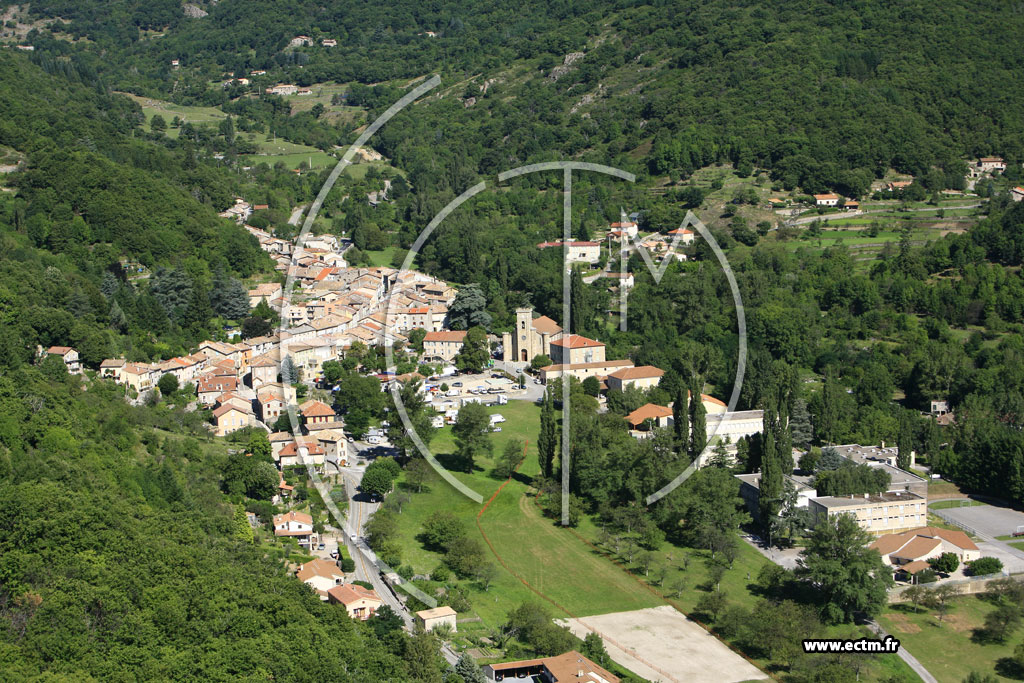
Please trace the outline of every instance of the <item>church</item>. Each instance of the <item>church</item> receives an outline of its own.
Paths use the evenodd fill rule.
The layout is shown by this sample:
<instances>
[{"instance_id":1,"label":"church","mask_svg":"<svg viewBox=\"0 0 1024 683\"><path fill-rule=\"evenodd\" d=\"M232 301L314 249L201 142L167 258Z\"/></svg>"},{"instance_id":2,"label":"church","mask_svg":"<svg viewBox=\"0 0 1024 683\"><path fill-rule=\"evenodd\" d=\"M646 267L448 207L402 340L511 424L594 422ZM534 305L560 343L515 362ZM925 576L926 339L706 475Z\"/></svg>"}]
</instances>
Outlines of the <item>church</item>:
<instances>
[{"instance_id":1,"label":"church","mask_svg":"<svg viewBox=\"0 0 1024 683\"><path fill-rule=\"evenodd\" d=\"M552 343L561 339L563 330L556 322L547 316L533 317L533 309L528 307L516 309L516 326L514 332L504 332L503 337L503 361L508 362L529 362L539 355L545 355L551 358L551 347Z\"/></svg>"}]
</instances>

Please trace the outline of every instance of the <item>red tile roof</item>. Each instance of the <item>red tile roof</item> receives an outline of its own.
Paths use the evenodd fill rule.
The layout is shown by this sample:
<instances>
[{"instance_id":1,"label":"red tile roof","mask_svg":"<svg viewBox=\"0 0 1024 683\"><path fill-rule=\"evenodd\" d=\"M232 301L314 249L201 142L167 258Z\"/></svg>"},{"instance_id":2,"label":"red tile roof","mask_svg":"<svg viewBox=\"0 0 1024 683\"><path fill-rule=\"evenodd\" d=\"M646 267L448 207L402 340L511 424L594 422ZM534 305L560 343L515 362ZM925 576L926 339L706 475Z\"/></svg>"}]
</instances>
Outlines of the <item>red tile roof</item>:
<instances>
[{"instance_id":1,"label":"red tile roof","mask_svg":"<svg viewBox=\"0 0 1024 683\"><path fill-rule=\"evenodd\" d=\"M365 588L355 584L342 584L334 587L328 590L328 595L336 602L347 605L357 602L362 599L383 602L375 590Z\"/></svg>"},{"instance_id":2,"label":"red tile roof","mask_svg":"<svg viewBox=\"0 0 1024 683\"><path fill-rule=\"evenodd\" d=\"M313 417L334 416L334 410L326 404L320 401L313 401L302 410L303 416L308 417Z\"/></svg>"},{"instance_id":3,"label":"red tile roof","mask_svg":"<svg viewBox=\"0 0 1024 683\"><path fill-rule=\"evenodd\" d=\"M609 377L613 377L620 380L641 379L645 378L662 377L665 371L653 366L640 366L638 367L624 368L610 374Z\"/></svg>"},{"instance_id":4,"label":"red tile roof","mask_svg":"<svg viewBox=\"0 0 1024 683\"><path fill-rule=\"evenodd\" d=\"M570 334L550 343L555 346L566 347L573 349L579 348L604 347L603 343L575 334Z\"/></svg>"},{"instance_id":5,"label":"red tile roof","mask_svg":"<svg viewBox=\"0 0 1024 683\"><path fill-rule=\"evenodd\" d=\"M665 406L648 403L629 414L625 419L633 425L637 426L649 419L658 419L672 416L672 410Z\"/></svg>"}]
</instances>

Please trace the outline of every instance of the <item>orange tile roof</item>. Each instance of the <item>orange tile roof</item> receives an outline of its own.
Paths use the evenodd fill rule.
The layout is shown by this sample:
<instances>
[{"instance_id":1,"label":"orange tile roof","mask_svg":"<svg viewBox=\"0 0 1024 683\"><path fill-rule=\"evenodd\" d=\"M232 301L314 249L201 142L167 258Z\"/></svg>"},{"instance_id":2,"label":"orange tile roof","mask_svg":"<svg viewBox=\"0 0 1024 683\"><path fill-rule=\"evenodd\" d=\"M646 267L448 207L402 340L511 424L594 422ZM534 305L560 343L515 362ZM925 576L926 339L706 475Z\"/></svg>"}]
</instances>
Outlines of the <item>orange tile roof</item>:
<instances>
[{"instance_id":1,"label":"orange tile roof","mask_svg":"<svg viewBox=\"0 0 1024 683\"><path fill-rule=\"evenodd\" d=\"M908 559L927 558L941 546L941 540L922 536L916 536L909 542L892 554L897 557Z\"/></svg>"},{"instance_id":2,"label":"orange tile roof","mask_svg":"<svg viewBox=\"0 0 1024 683\"><path fill-rule=\"evenodd\" d=\"M573 349L579 348L600 347L604 346L604 344L595 340L590 339L577 334L570 334L550 343L555 346L566 347Z\"/></svg>"},{"instance_id":3,"label":"orange tile roof","mask_svg":"<svg viewBox=\"0 0 1024 683\"><path fill-rule=\"evenodd\" d=\"M328 590L328 595L336 601L344 605L348 605L363 599L375 601L379 602L383 602L375 590L365 588L355 584L342 584L334 587Z\"/></svg>"},{"instance_id":4,"label":"orange tile roof","mask_svg":"<svg viewBox=\"0 0 1024 683\"><path fill-rule=\"evenodd\" d=\"M663 377L664 371L656 367L648 365L621 369L615 372L609 374L609 377L613 377L620 380L638 379L656 377Z\"/></svg>"},{"instance_id":5,"label":"orange tile roof","mask_svg":"<svg viewBox=\"0 0 1024 683\"><path fill-rule=\"evenodd\" d=\"M672 416L672 410L665 406L661 406L656 404L648 403L634 411L624 418L633 425L637 426L649 419L658 419Z\"/></svg>"},{"instance_id":6,"label":"orange tile roof","mask_svg":"<svg viewBox=\"0 0 1024 683\"><path fill-rule=\"evenodd\" d=\"M921 560L917 560L900 566L899 569L909 574L915 574L930 567L928 562Z\"/></svg>"},{"instance_id":7,"label":"orange tile roof","mask_svg":"<svg viewBox=\"0 0 1024 683\"><path fill-rule=\"evenodd\" d=\"M304 408L302 412L304 417L311 417L334 416L334 410L326 404L320 401L313 401Z\"/></svg>"},{"instance_id":8,"label":"orange tile roof","mask_svg":"<svg viewBox=\"0 0 1024 683\"><path fill-rule=\"evenodd\" d=\"M344 573L338 568L335 562L320 558L317 558L300 566L296 574L297 578L302 581L306 581L311 578L318 577L330 578L343 577Z\"/></svg>"}]
</instances>

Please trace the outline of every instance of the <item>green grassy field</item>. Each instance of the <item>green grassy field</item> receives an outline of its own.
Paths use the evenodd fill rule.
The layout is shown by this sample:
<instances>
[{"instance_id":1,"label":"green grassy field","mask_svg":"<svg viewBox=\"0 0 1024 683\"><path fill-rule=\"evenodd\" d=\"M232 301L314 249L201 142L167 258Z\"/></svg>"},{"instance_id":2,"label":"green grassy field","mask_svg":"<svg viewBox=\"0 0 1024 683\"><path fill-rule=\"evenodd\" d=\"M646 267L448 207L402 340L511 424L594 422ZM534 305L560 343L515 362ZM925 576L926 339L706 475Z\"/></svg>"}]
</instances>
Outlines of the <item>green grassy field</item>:
<instances>
[{"instance_id":1,"label":"green grassy field","mask_svg":"<svg viewBox=\"0 0 1024 683\"><path fill-rule=\"evenodd\" d=\"M508 612L524 601L542 602L556 617L582 616L647 608L670 603L685 612L693 612L708 583L707 551L665 544L656 554L646 575L642 568L595 546L599 530L586 515L576 530L565 529L543 515L535 503L528 481L540 471L534 440L539 428L539 408L528 402L513 401L506 405L489 408L489 413L499 412L506 417L502 432L491 435L497 455L511 438L529 442L527 457L517 474L496 496L477 520L482 507L457 493L435 475L423 493L414 493L399 518L399 540L403 549L403 564L411 565L417 573L428 573L442 563L440 554L425 549L416 537L426 517L438 510L448 510L462 520L471 537L489 541L494 553L492 560L500 569L488 592L468 581L461 582L480 621L460 624L460 635L482 635L505 619ZM748 587L768 560L748 544L741 542L733 566L723 576L721 587L732 603L752 608L758 599ZM491 460L480 460L474 473L455 472L455 476L489 500L502 483L488 476ZM893 654L877 659L865 680L884 678L895 673L913 681L908 668ZM455 449L450 427L438 430L430 448L441 459ZM837 627L829 632L845 634L849 627ZM672 600L663 596L672 588Z\"/></svg>"},{"instance_id":2,"label":"green grassy field","mask_svg":"<svg viewBox=\"0 0 1024 683\"><path fill-rule=\"evenodd\" d=\"M226 114L216 107L187 106L126 93L121 93L138 103L141 107L146 120L145 127L148 131L150 121L154 115L158 114L163 117L168 125L166 133L169 137L176 138L179 133L178 129L169 127L172 120L176 115L183 121L196 125L216 122L225 118Z\"/></svg>"},{"instance_id":3,"label":"green grassy field","mask_svg":"<svg viewBox=\"0 0 1024 683\"><path fill-rule=\"evenodd\" d=\"M983 506L986 504L979 501L967 499L957 500L942 501L935 503L929 505L930 509L945 509L963 507Z\"/></svg>"},{"instance_id":4,"label":"green grassy field","mask_svg":"<svg viewBox=\"0 0 1024 683\"><path fill-rule=\"evenodd\" d=\"M999 660L1011 656L1020 637L1011 636L1005 644L983 644L973 639L974 630L981 627L987 614L994 610L993 605L973 595L955 599L953 608L941 623L935 614L923 609L917 613L910 605L895 605L878 618L883 627L901 641L901 646L920 660L925 667L942 683L961 683L971 671L995 674L1000 681L1015 680L999 675Z\"/></svg>"},{"instance_id":5,"label":"green grassy field","mask_svg":"<svg viewBox=\"0 0 1024 683\"><path fill-rule=\"evenodd\" d=\"M290 168L296 168L301 164L312 164L313 169L330 168L337 164L338 159L314 147L293 143L278 137L264 133L254 133L254 140L260 150L260 154L248 155L240 158L246 163L252 165L262 163L275 164L280 161Z\"/></svg>"},{"instance_id":6,"label":"green grassy field","mask_svg":"<svg viewBox=\"0 0 1024 683\"><path fill-rule=\"evenodd\" d=\"M391 246L383 250L379 251L366 251L371 263L375 267L390 267L397 247Z\"/></svg>"}]
</instances>

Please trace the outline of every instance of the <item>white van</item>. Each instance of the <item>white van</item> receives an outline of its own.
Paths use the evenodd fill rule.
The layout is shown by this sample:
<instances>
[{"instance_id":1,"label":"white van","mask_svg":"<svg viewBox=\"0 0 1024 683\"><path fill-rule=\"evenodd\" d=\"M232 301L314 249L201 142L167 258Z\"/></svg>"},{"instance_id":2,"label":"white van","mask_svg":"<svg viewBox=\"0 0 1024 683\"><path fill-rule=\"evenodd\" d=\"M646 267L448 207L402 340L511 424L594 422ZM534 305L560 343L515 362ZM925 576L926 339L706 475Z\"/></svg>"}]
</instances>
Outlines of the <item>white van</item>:
<instances>
[{"instance_id":1,"label":"white van","mask_svg":"<svg viewBox=\"0 0 1024 683\"><path fill-rule=\"evenodd\" d=\"M374 444L375 445L381 443L381 437L377 435L371 435L366 438L366 442L370 444Z\"/></svg>"},{"instance_id":2,"label":"white van","mask_svg":"<svg viewBox=\"0 0 1024 683\"><path fill-rule=\"evenodd\" d=\"M492 425L502 423L503 423L507 420L500 414L492 414L490 417L490 421Z\"/></svg>"},{"instance_id":3,"label":"white van","mask_svg":"<svg viewBox=\"0 0 1024 683\"><path fill-rule=\"evenodd\" d=\"M497 404L502 405L506 404L508 403L508 399L507 395L503 394L501 394L497 396Z\"/></svg>"}]
</instances>

